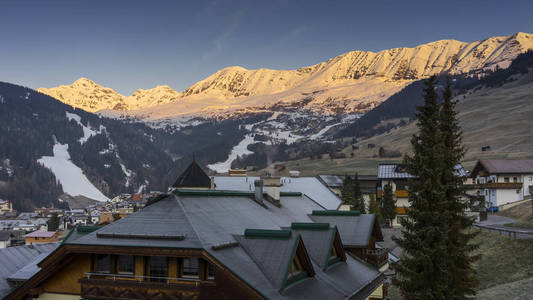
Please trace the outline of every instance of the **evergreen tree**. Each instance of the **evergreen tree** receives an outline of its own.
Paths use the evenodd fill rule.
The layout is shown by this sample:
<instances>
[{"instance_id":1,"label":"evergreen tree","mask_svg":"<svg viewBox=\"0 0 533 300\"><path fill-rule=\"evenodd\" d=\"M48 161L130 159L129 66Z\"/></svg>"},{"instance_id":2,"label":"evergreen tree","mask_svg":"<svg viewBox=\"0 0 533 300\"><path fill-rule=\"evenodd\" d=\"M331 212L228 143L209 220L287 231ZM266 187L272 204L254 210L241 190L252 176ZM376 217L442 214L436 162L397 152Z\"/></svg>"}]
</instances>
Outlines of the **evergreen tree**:
<instances>
[{"instance_id":1,"label":"evergreen tree","mask_svg":"<svg viewBox=\"0 0 533 300\"><path fill-rule=\"evenodd\" d=\"M59 227L60 221L58 216L57 213L53 213L51 217L47 223L48 223L48 231L57 231Z\"/></svg>"},{"instance_id":2,"label":"evergreen tree","mask_svg":"<svg viewBox=\"0 0 533 300\"><path fill-rule=\"evenodd\" d=\"M364 201L360 186L359 178L357 172L354 177L353 184L353 195L354 203L353 210L358 210L362 214L366 213L365 201Z\"/></svg>"},{"instance_id":3,"label":"evergreen tree","mask_svg":"<svg viewBox=\"0 0 533 300\"><path fill-rule=\"evenodd\" d=\"M382 214L384 219L392 226L392 220L394 220L396 216L396 202L393 196L392 192L392 188L390 184L386 184L384 187L382 201L381 200L382 208Z\"/></svg>"},{"instance_id":4,"label":"evergreen tree","mask_svg":"<svg viewBox=\"0 0 533 300\"><path fill-rule=\"evenodd\" d=\"M447 234L449 217L447 213L446 190L442 182L442 175L445 167L444 160L444 144L439 125L439 106L435 89L436 79L434 75L426 81L424 105L417 109L417 124L419 131L411 140L414 155L404 157L408 173L418 178L417 180L411 180L409 186L409 201L412 207L408 212L408 218L403 218L399 221L403 227L401 238L394 238L398 245L404 249L404 254L401 260L393 265L398 273L393 283L399 287L405 299L450 299L450 273L448 255Z\"/></svg>"},{"instance_id":5,"label":"evergreen tree","mask_svg":"<svg viewBox=\"0 0 533 300\"><path fill-rule=\"evenodd\" d=\"M341 193L341 198L344 204L350 205L354 205L353 189L352 182L349 176L345 176L343 183L343 187Z\"/></svg>"},{"instance_id":6,"label":"evergreen tree","mask_svg":"<svg viewBox=\"0 0 533 300\"><path fill-rule=\"evenodd\" d=\"M462 133L459 126L455 110L455 103L452 99L452 93L448 79L446 88L443 93L443 100L440 113L440 130L442 134L444 150L444 167L442 177L442 181L444 188L448 220L447 222L450 226L447 233L448 243L448 267L450 271L450 284L449 299L465 299L475 295L475 288L479 283L475 275L475 271L472 263L480 257L472 253L479 246L472 243L472 240L477 232L470 230L474 220L463 213L467 207L467 203L460 199L463 193L462 178L456 175L455 166L459 164L465 153L465 149L462 144Z\"/></svg>"},{"instance_id":7,"label":"evergreen tree","mask_svg":"<svg viewBox=\"0 0 533 300\"><path fill-rule=\"evenodd\" d=\"M377 221L380 223L382 222L382 218L381 211L374 195L372 195L374 194L370 195L369 206L369 213L371 214L375 214L376 216Z\"/></svg>"}]
</instances>

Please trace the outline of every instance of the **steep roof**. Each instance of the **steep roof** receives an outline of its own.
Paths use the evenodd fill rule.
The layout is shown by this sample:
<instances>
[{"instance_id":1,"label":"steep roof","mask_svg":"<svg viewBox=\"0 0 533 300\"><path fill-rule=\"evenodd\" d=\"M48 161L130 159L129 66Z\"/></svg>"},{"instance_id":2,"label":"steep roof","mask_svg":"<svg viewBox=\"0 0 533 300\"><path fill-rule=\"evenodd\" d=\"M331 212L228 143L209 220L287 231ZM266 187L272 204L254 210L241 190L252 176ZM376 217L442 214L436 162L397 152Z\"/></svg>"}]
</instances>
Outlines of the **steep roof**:
<instances>
[{"instance_id":1,"label":"steep roof","mask_svg":"<svg viewBox=\"0 0 533 300\"><path fill-rule=\"evenodd\" d=\"M281 185L280 192L299 192L305 195L326 209L337 209L342 203L341 199L336 195L316 177L281 177L280 180ZM241 177L219 176L214 177L216 188L218 190L229 190L254 191L254 181L260 179L260 177L254 176Z\"/></svg>"},{"instance_id":2,"label":"steep roof","mask_svg":"<svg viewBox=\"0 0 533 300\"><path fill-rule=\"evenodd\" d=\"M512 174L516 174L533 173L533 159L518 159L514 160L498 159L484 159L477 162L470 176L476 177L479 172L484 169L491 174L502 174L507 173Z\"/></svg>"},{"instance_id":3,"label":"steep roof","mask_svg":"<svg viewBox=\"0 0 533 300\"><path fill-rule=\"evenodd\" d=\"M335 214L334 213L328 214L318 214L316 211L309 215L311 219L315 222L327 223L337 227L343 243L345 246L360 247L364 247L368 245L374 228L375 218L375 214L362 214L356 217L356 214L350 215L350 213L354 211L349 211L345 214L341 211Z\"/></svg>"},{"instance_id":4,"label":"steep roof","mask_svg":"<svg viewBox=\"0 0 533 300\"><path fill-rule=\"evenodd\" d=\"M25 274L30 276L37 272L39 268L35 265L40 261L35 261L36 257L46 256L54 250L58 245L58 243L51 243L47 244L42 244L17 246L0 249L0 298L2 298L10 292L11 288L7 280L20 271L20 270L25 269ZM23 273L19 273L21 277Z\"/></svg>"},{"instance_id":5,"label":"steep roof","mask_svg":"<svg viewBox=\"0 0 533 300\"><path fill-rule=\"evenodd\" d=\"M197 163L194 159L183 173L178 177L173 186L178 188L183 187L208 188L211 186L211 181L209 177Z\"/></svg>"}]
</instances>

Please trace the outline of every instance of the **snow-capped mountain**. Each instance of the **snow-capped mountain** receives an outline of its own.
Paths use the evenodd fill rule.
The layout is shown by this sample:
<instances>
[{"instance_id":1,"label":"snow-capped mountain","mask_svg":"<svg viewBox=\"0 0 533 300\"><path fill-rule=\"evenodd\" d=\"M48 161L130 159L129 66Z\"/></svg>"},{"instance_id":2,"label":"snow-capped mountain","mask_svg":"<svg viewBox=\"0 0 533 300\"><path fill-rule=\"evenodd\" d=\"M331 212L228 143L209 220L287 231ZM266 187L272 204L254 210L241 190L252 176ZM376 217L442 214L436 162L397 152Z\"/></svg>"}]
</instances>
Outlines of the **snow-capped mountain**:
<instances>
[{"instance_id":1,"label":"snow-capped mountain","mask_svg":"<svg viewBox=\"0 0 533 300\"><path fill-rule=\"evenodd\" d=\"M445 72L453 74L470 73L482 73L488 69L506 68L517 55L533 48L533 34L517 33L509 36L494 37L469 43L453 40L442 40L425 44L412 48L395 48L378 52L362 51L352 51L315 65L294 70L277 70L263 69L249 70L242 67L227 67L187 88L183 93L177 92L167 86L159 86L150 90L139 90L129 97L118 94L111 89L102 87L87 79L80 79L71 85L48 89L42 88L38 91L52 96L63 102L92 112L106 109L111 110L128 110L127 114L143 118L158 119L183 115L202 115L217 114L246 109L267 109L280 106L295 106L327 114L344 113L363 113L371 109L413 81L425 78L431 75Z\"/></svg>"}]
</instances>

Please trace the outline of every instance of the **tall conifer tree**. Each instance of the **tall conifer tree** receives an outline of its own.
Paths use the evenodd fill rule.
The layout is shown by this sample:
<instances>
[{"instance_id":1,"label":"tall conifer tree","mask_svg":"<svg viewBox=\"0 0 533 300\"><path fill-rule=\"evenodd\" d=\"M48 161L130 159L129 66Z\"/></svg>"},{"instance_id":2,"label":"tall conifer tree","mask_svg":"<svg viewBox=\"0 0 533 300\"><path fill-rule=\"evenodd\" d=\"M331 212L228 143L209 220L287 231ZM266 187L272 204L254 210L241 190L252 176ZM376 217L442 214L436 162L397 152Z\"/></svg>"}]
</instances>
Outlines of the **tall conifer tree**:
<instances>
[{"instance_id":1,"label":"tall conifer tree","mask_svg":"<svg viewBox=\"0 0 533 300\"><path fill-rule=\"evenodd\" d=\"M455 103L452 99L452 93L449 80L443 94L443 100L440 113L440 130L442 134L444 146L444 167L442 178L447 206L447 221L450 226L448 230L448 266L450 273L450 280L449 299L466 299L475 294L475 288L479 283L475 275L475 271L473 267L473 262L479 258L473 252L478 246L471 242L476 233L470 229L473 223L473 219L463 214L468 204L460 199L463 194L462 179L454 168L459 164L465 153L465 150L462 144L462 133L459 126L455 110Z\"/></svg>"},{"instance_id":2,"label":"tall conifer tree","mask_svg":"<svg viewBox=\"0 0 533 300\"><path fill-rule=\"evenodd\" d=\"M360 186L360 182L359 180L358 173L356 173L354 177L353 184L353 191L354 205L353 209L356 210L360 211L361 215L362 214L366 213L365 201L364 201Z\"/></svg>"},{"instance_id":3,"label":"tall conifer tree","mask_svg":"<svg viewBox=\"0 0 533 300\"><path fill-rule=\"evenodd\" d=\"M409 186L409 201L412 207L408 212L408 218L403 218L399 221L403 227L402 232L402 237L395 239L399 246L404 249L404 254L401 260L393 265L398 273L393 283L398 286L405 299L448 299L449 282L450 272L448 268L447 249L447 228L448 214L442 212L446 210L447 203L442 178L443 171L445 167L443 150L444 146L443 140L439 125L440 111L435 87L436 77L432 76L426 82L424 105L417 109L417 124L419 131L411 140L414 155L404 157L408 173L418 178L417 180L411 180Z\"/></svg>"},{"instance_id":4,"label":"tall conifer tree","mask_svg":"<svg viewBox=\"0 0 533 300\"><path fill-rule=\"evenodd\" d=\"M341 198L344 203L350 205L354 205L353 188L352 181L350 177L346 175L343 182L343 187L341 191Z\"/></svg>"},{"instance_id":5,"label":"tall conifer tree","mask_svg":"<svg viewBox=\"0 0 533 300\"><path fill-rule=\"evenodd\" d=\"M390 184L386 184L384 187L383 194L381 202L382 206L382 214L384 219L392 226L392 221L395 219L396 215L396 202L393 196L392 192L392 188Z\"/></svg>"}]
</instances>

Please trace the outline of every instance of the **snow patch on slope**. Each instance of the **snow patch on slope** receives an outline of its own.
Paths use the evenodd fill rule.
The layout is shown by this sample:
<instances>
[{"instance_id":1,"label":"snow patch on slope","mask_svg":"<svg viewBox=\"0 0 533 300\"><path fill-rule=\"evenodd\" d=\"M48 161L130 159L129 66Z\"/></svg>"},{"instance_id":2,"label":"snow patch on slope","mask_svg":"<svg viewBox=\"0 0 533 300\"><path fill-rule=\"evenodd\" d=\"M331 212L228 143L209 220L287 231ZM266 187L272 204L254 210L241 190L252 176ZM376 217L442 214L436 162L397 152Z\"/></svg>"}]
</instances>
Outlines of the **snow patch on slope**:
<instances>
[{"instance_id":1,"label":"snow patch on slope","mask_svg":"<svg viewBox=\"0 0 533 300\"><path fill-rule=\"evenodd\" d=\"M246 154L252 154L253 152L247 149L248 145L255 143L254 139L251 134L247 134L242 141L233 148L227 160L226 161L208 165L207 167L212 170L218 173L223 173L228 171L231 167L231 163L239 156Z\"/></svg>"},{"instance_id":2,"label":"snow patch on slope","mask_svg":"<svg viewBox=\"0 0 533 300\"><path fill-rule=\"evenodd\" d=\"M69 121L72 120L76 121L82 128L83 130L84 136L78 140L82 144L83 144L92 136L99 134L106 129L103 125L100 125L100 127L97 131L84 125L81 121L81 117L79 115L72 113L70 113L66 111L66 116Z\"/></svg>"},{"instance_id":3,"label":"snow patch on slope","mask_svg":"<svg viewBox=\"0 0 533 300\"><path fill-rule=\"evenodd\" d=\"M109 199L96 188L87 178L83 173L84 172L70 160L70 156L68 152L68 144L64 144L56 143L53 148L54 156L44 156L37 160L40 163L51 170L62 185L64 192L65 192L73 196L81 195L99 201L108 201Z\"/></svg>"}]
</instances>

